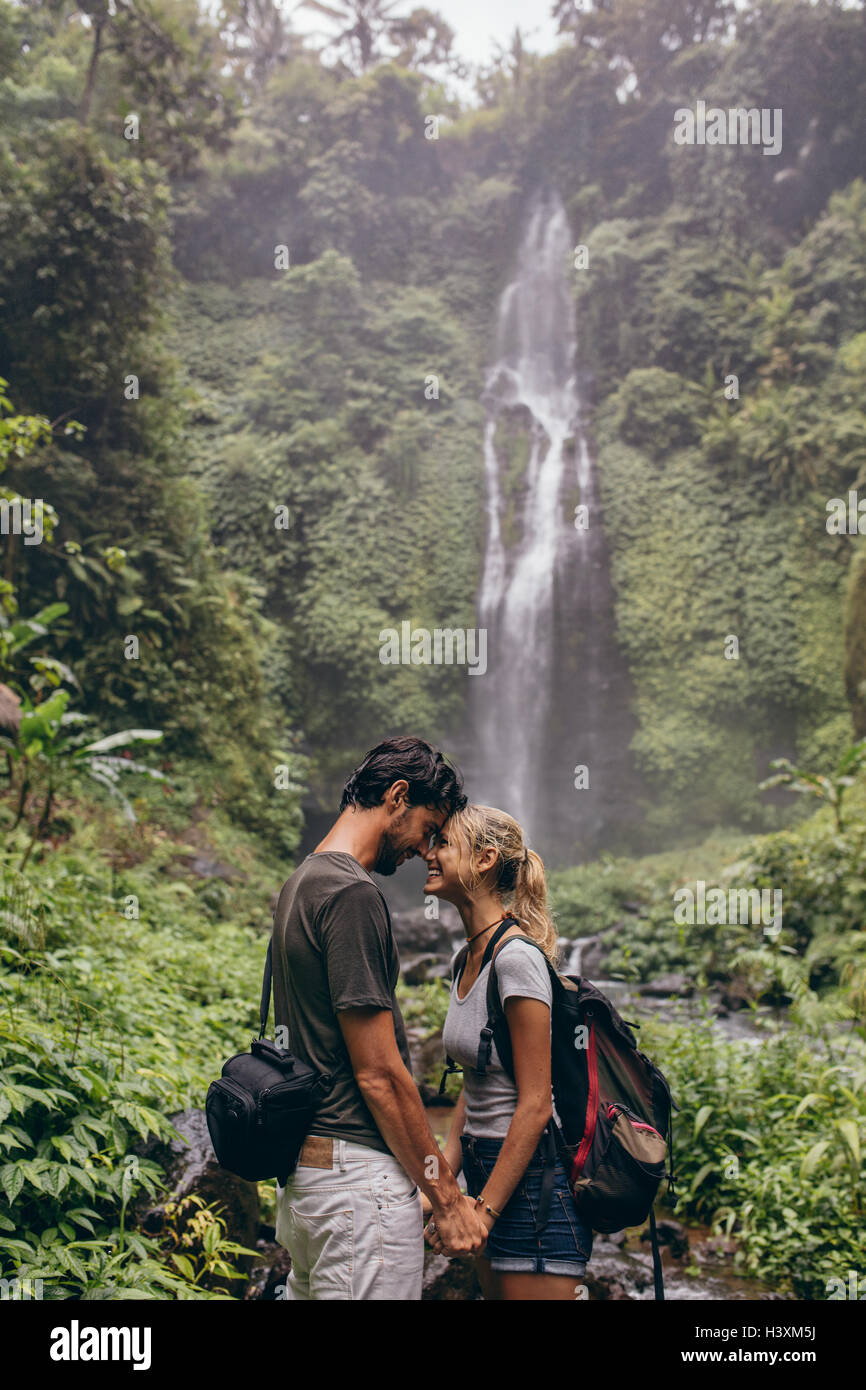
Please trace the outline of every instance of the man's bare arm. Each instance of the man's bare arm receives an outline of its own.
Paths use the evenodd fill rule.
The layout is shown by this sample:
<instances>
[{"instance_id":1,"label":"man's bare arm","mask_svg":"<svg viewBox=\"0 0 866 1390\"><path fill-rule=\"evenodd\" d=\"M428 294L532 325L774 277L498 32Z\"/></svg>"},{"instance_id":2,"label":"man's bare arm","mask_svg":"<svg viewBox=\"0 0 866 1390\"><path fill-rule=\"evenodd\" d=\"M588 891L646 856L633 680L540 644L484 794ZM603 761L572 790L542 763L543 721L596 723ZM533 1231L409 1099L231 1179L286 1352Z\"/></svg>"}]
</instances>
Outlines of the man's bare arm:
<instances>
[{"instance_id":1,"label":"man's bare arm","mask_svg":"<svg viewBox=\"0 0 866 1390\"><path fill-rule=\"evenodd\" d=\"M479 1252L486 1238L486 1229L471 1200L463 1195L433 1136L418 1090L399 1052L390 1010L364 1007L338 1011L337 1016L358 1086L388 1147L408 1174L429 1198L443 1242L453 1252Z\"/></svg>"}]
</instances>

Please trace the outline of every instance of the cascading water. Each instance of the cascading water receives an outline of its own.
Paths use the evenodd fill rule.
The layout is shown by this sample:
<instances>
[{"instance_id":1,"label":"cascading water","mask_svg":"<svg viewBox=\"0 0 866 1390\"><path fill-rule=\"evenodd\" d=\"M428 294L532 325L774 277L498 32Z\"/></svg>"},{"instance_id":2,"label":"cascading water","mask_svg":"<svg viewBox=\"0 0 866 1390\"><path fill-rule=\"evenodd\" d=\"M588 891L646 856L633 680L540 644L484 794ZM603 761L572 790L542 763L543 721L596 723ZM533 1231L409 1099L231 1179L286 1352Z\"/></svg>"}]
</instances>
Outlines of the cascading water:
<instances>
[{"instance_id":1,"label":"cascading water","mask_svg":"<svg viewBox=\"0 0 866 1390\"><path fill-rule=\"evenodd\" d=\"M463 755L472 798L498 805L518 818L536 847L555 859L581 857L625 839L626 821L634 821L639 793L628 750L633 729L628 674L614 642L613 600L594 470L582 427L572 282L573 242L564 208L557 195L545 192L533 200L520 244L514 276L500 298L493 363L488 371L482 399L487 412L484 440L486 538L477 620L488 632L488 669L484 677L471 682L471 745ZM587 766L588 789L575 788L575 767ZM588 508L588 525L580 530L576 524L578 504Z\"/></svg>"}]
</instances>

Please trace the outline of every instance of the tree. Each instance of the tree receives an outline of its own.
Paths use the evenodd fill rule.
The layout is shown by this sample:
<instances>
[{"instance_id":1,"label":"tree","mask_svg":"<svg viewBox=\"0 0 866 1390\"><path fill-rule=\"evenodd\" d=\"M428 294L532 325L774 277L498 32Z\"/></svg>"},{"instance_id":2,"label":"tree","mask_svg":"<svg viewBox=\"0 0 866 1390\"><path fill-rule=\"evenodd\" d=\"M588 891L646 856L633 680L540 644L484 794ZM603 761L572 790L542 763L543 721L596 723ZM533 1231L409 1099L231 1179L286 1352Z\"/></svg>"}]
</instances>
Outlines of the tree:
<instances>
[{"instance_id":1,"label":"tree","mask_svg":"<svg viewBox=\"0 0 866 1390\"><path fill-rule=\"evenodd\" d=\"M338 26L338 33L323 46L322 52L332 49L345 56L344 62L349 71L364 74L378 61L389 60L420 71L444 66L462 77L466 69L451 53L454 34L449 25L435 12L425 8L414 9L408 16L393 14L400 0L345 0L341 8L318 0L301 0L296 9L310 9Z\"/></svg>"},{"instance_id":2,"label":"tree","mask_svg":"<svg viewBox=\"0 0 866 1390\"><path fill-rule=\"evenodd\" d=\"M38 0L25 0L17 24L21 52L27 56L30 85L19 123L30 137L34 123L56 120L58 114L73 115L82 129L94 129L128 155L158 159L166 173L179 173L194 167L204 147L222 149L237 118L239 101L225 70L225 51L217 27L204 17L195 0L60 0L47 7ZM133 113L138 119L138 131L132 134L125 123ZM3 60L4 25L0 21L0 64ZM62 64L63 81L57 81L58 57ZM16 113L13 108L9 124L14 126Z\"/></svg>"},{"instance_id":3,"label":"tree","mask_svg":"<svg viewBox=\"0 0 866 1390\"><path fill-rule=\"evenodd\" d=\"M601 53L629 89L645 96L661 87L664 73L676 57L694 47L707 44L727 33L734 10L733 0L555 0L553 13L558 22L560 32L572 34L577 44L587 46Z\"/></svg>"}]
</instances>

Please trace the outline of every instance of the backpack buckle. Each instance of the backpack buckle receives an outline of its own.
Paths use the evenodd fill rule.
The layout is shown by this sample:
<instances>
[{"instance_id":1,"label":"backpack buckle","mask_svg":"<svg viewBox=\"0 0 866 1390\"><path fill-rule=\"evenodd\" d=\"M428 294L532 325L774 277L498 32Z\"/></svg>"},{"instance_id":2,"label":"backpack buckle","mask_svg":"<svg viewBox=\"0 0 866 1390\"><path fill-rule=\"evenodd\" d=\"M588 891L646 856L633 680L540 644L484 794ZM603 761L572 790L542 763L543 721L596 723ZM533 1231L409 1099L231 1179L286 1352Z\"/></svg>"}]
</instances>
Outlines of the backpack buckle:
<instances>
[{"instance_id":1,"label":"backpack buckle","mask_svg":"<svg viewBox=\"0 0 866 1390\"><path fill-rule=\"evenodd\" d=\"M486 1026L481 1029L478 1051L476 1069L479 1073L484 1074L490 1062L492 1054L493 1032L491 1028Z\"/></svg>"}]
</instances>

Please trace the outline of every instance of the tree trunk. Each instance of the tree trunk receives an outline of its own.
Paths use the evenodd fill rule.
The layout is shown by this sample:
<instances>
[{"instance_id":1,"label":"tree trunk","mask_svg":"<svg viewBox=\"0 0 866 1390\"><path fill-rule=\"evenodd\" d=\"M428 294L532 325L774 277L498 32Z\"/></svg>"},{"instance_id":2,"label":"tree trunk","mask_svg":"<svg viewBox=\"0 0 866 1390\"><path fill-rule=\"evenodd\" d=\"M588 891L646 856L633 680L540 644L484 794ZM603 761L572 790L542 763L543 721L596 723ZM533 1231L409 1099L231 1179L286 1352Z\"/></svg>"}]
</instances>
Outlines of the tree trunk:
<instances>
[{"instance_id":1,"label":"tree trunk","mask_svg":"<svg viewBox=\"0 0 866 1390\"><path fill-rule=\"evenodd\" d=\"M104 17L95 21L94 30L94 40L90 58L85 87L80 106L79 117L79 123L83 128L88 122L102 40L102 36L105 22Z\"/></svg>"}]
</instances>

